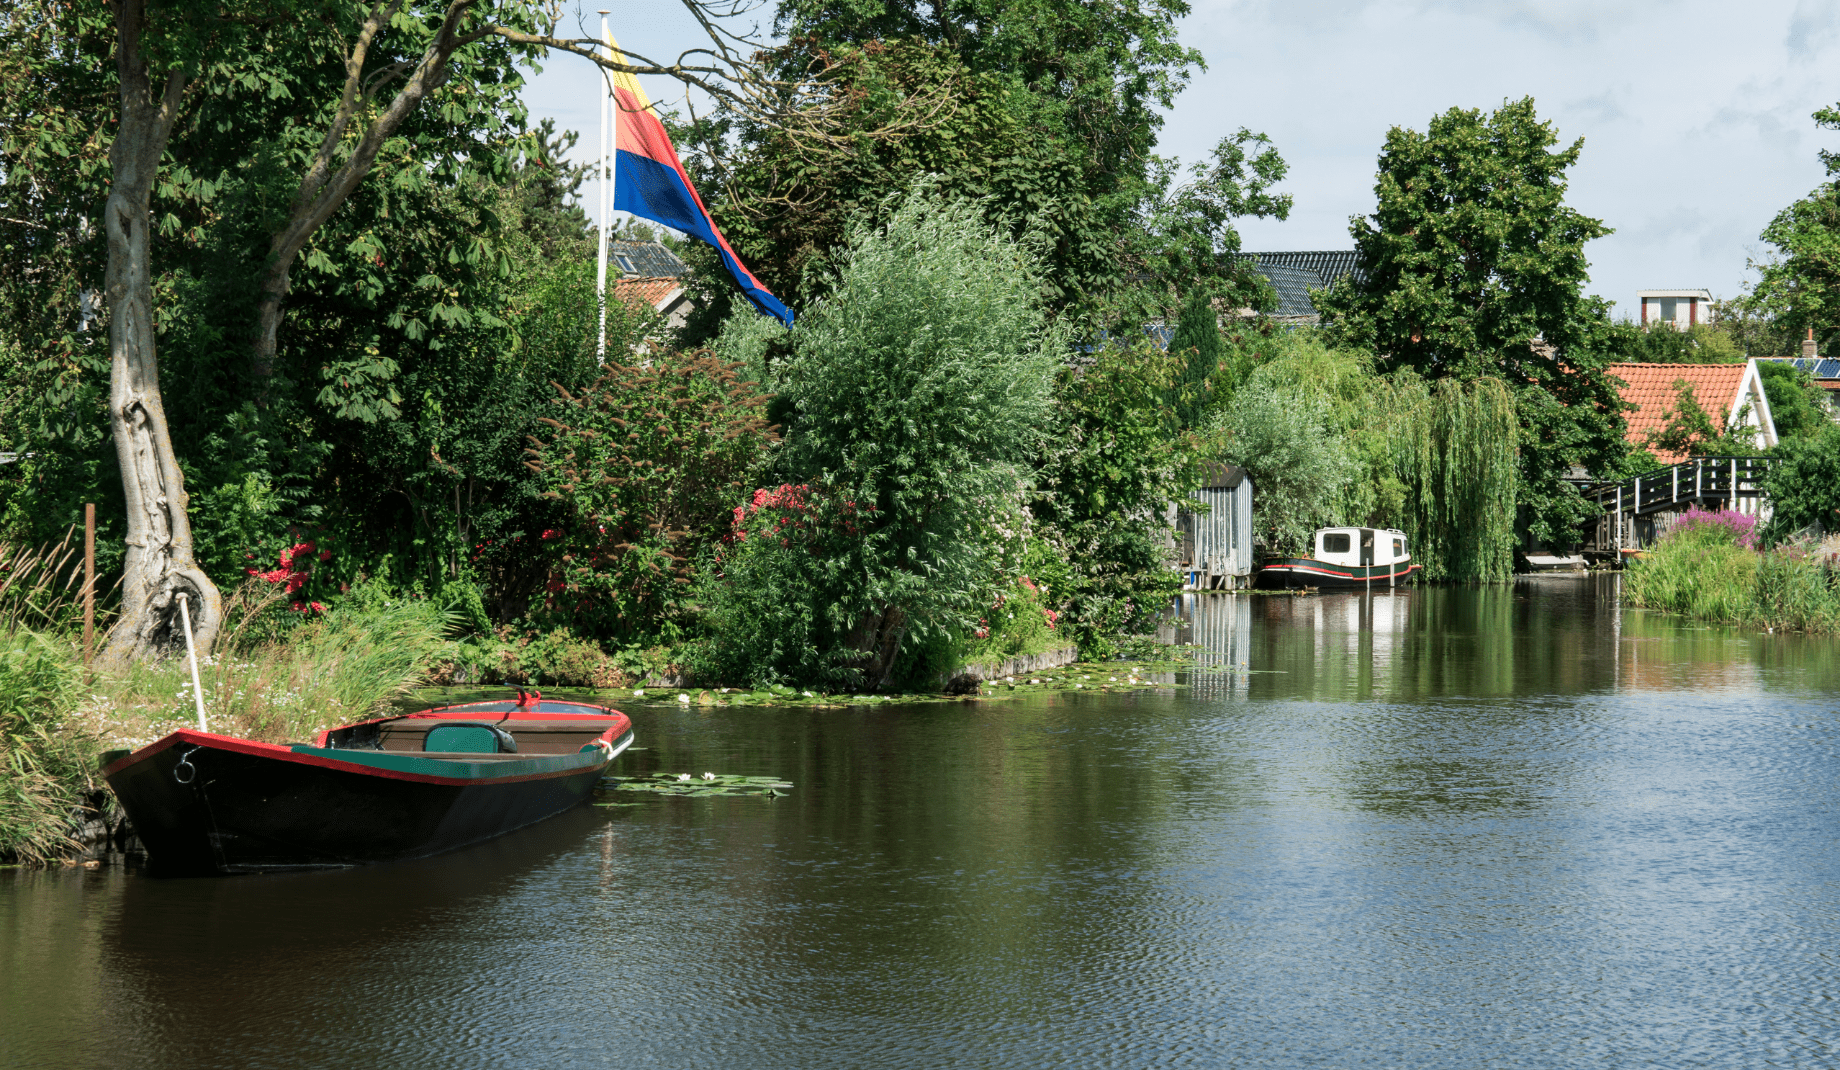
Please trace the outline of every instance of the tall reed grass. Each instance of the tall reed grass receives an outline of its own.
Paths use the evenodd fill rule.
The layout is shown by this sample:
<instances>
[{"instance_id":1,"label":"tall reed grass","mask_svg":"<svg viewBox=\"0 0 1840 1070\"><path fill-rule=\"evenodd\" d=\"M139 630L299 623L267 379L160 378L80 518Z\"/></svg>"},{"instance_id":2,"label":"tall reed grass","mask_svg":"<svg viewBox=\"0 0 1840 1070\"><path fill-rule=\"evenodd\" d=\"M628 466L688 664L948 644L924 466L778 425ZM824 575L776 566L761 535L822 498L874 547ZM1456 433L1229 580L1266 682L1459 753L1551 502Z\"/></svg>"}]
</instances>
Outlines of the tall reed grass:
<instances>
[{"instance_id":1,"label":"tall reed grass","mask_svg":"<svg viewBox=\"0 0 1840 1070\"><path fill-rule=\"evenodd\" d=\"M266 741L307 741L321 729L378 713L424 681L452 623L451 615L426 600L376 598L342 606L310 619L289 619L273 586L254 579L231 597L225 610L228 626L215 654L199 665L207 724L212 731ZM140 710L152 734L197 722L188 665L181 659L133 667L105 685L120 710Z\"/></svg>"},{"instance_id":2,"label":"tall reed grass","mask_svg":"<svg viewBox=\"0 0 1840 1070\"><path fill-rule=\"evenodd\" d=\"M1703 524L1678 527L1627 569L1625 593L1635 605L1675 612L1698 619L1816 633L1840 631L1840 590L1836 589L1836 573L1822 558L1793 547L1760 552L1743 546L1734 528L1727 525Z\"/></svg>"},{"instance_id":3,"label":"tall reed grass","mask_svg":"<svg viewBox=\"0 0 1840 1070\"><path fill-rule=\"evenodd\" d=\"M0 857L41 864L67 852L75 843L70 834L73 814L82 806L85 795L97 787L93 762L100 748L93 734L72 723L71 712L82 692L80 654L65 640L12 625L0 629Z\"/></svg>"}]
</instances>

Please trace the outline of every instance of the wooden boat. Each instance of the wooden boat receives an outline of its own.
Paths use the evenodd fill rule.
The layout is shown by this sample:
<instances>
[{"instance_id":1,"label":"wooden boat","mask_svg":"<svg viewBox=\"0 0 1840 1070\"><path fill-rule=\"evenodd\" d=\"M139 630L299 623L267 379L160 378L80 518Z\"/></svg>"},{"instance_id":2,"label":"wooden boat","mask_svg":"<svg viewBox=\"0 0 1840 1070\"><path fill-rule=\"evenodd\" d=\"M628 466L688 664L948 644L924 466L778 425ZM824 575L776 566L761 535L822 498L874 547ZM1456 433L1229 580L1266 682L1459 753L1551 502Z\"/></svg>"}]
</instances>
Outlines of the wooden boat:
<instances>
[{"instance_id":1,"label":"wooden boat","mask_svg":"<svg viewBox=\"0 0 1840 1070\"><path fill-rule=\"evenodd\" d=\"M1420 567L1411 561L1406 534L1397 530L1351 527L1320 528L1313 537L1313 555L1308 558L1280 558L1265 563L1255 576L1255 586L1269 588L1387 588L1404 582Z\"/></svg>"},{"instance_id":2,"label":"wooden boat","mask_svg":"<svg viewBox=\"0 0 1840 1070\"><path fill-rule=\"evenodd\" d=\"M432 855L492 838L552 817L585 801L610 763L633 742L631 721L617 710L520 693L518 699L449 706L322 731L314 744L273 744L187 729L108 762L102 773L122 803L157 873L226 874L349 866Z\"/></svg>"}]
</instances>

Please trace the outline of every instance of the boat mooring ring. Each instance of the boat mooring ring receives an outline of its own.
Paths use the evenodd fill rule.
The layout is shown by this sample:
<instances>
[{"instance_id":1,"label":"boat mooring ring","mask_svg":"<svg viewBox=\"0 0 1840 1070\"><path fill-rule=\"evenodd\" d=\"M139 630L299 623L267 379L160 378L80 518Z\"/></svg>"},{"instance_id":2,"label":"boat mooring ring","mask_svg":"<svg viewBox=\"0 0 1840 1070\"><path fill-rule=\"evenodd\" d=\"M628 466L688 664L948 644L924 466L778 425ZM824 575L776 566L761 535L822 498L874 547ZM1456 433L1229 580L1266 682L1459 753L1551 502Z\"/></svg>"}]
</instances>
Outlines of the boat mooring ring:
<instances>
[{"instance_id":1,"label":"boat mooring ring","mask_svg":"<svg viewBox=\"0 0 1840 1070\"><path fill-rule=\"evenodd\" d=\"M194 750L185 752L173 769L173 775L176 782L182 785L188 785L194 781L196 776L196 767L191 763L190 759L196 748ZM185 771L182 776L181 770Z\"/></svg>"}]
</instances>

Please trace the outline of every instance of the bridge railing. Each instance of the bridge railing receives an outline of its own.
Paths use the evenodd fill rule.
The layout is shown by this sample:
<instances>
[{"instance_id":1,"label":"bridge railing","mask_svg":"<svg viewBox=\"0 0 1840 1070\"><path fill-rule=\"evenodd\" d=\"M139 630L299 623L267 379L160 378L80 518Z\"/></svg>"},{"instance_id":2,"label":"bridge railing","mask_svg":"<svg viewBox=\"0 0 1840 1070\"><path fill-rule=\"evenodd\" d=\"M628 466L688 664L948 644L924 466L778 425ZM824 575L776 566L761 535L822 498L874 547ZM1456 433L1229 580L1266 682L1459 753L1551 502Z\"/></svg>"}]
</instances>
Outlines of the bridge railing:
<instances>
[{"instance_id":1,"label":"bridge railing","mask_svg":"<svg viewBox=\"0 0 1840 1070\"><path fill-rule=\"evenodd\" d=\"M1671 508L1684 503L1718 500L1735 503L1739 499L1763 497L1762 482L1772 464L1769 458L1754 456L1694 457L1679 464L1654 470L1620 483L1600 483L1584 489L1584 496L1598 504L1605 512L1634 517Z\"/></svg>"}]
</instances>

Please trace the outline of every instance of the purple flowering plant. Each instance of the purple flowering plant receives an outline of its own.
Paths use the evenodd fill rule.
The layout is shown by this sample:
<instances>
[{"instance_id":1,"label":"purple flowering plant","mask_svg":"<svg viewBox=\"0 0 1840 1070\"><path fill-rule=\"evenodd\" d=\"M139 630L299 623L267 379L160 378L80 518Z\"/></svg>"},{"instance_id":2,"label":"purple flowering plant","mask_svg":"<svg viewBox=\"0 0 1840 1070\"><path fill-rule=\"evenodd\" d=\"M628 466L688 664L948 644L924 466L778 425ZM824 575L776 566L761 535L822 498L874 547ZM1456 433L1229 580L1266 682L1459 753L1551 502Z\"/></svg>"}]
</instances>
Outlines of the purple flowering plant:
<instances>
[{"instance_id":1,"label":"purple flowering plant","mask_svg":"<svg viewBox=\"0 0 1840 1070\"><path fill-rule=\"evenodd\" d=\"M1669 538L1694 538L1729 542L1742 548L1755 549L1758 542L1756 517L1725 509L1705 510L1693 505L1677 520L1669 534Z\"/></svg>"}]
</instances>

